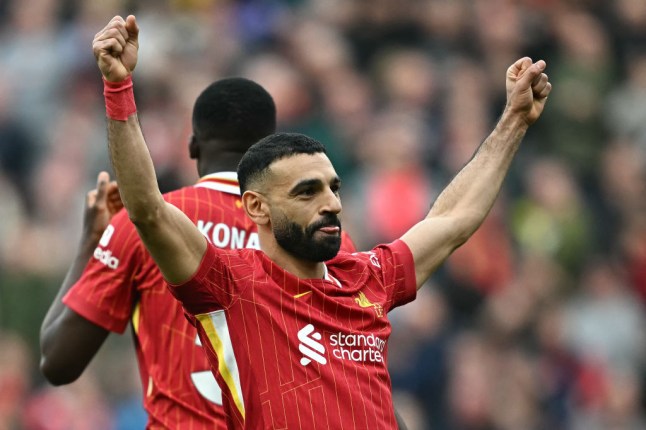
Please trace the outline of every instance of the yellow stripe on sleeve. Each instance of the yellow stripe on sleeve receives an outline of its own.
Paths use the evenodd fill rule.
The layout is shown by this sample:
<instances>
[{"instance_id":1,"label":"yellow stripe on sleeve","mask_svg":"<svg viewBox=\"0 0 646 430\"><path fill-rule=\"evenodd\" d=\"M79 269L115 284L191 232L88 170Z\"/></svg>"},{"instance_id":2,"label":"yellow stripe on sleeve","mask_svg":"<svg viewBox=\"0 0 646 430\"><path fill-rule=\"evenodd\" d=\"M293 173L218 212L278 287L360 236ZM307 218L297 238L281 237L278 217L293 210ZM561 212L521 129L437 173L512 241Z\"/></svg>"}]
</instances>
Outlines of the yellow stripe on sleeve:
<instances>
[{"instance_id":1,"label":"yellow stripe on sleeve","mask_svg":"<svg viewBox=\"0 0 646 430\"><path fill-rule=\"evenodd\" d=\"M218 358L218 370L224 380L232 395L237 408L244 420L245 412L238 367L236 361L225 315L223 309L212 313L196 315L196 317L202 326L208 338L209 342L217 354Z\"/></svg>"},{"instance_id":2,"label":"yellow stripe on sleeve","mask_svg":"<svg viewBox=\"0 0 646 430\"><path fill-rule=\"evenodd\" d=\"M139 333L140 309L140 302L137 302L133 310L131 318L131 322L135 333L137 336Z\"/></svg>"}]
</instances>

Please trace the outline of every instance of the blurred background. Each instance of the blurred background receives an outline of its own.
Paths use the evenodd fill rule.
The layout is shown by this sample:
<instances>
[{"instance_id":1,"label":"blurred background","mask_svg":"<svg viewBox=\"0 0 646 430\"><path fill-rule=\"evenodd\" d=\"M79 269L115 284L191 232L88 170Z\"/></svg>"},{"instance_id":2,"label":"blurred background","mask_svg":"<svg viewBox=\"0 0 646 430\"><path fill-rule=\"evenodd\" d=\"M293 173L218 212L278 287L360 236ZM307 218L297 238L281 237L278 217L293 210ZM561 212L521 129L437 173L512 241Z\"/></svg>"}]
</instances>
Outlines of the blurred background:
<instances>
[{"instance_id":1,"label":"blurred background","mask_svg":"<svg viewBox=\"0 0 646 430\"><path fill-rule=\"evenodd\" d=\"M130 336L112 336L81 380L61 389L48 386L38 372L38 333L42 319L62 280L78 243L85 192L94 187L98 170L109 169L101 79L91 51L92 37L116 14L136 13L141 29L141 52L135 78L140 118L164 192L194 182L198 176L187 150L192 104L199 92L214 79L234 75L250 77L265 86L277 101L280 130L304 132L325 143L343 181L344 227L363 250L395 238L426 214L432 201L489 133L503 109L505 69L520 56L545 59L554 89L542 118L529 130L494 209L478 232L446 262L413 303L390 314L394 329L388 348L395 403L411 430L646 429L645 317L646 273L646 0L154 0L0 0L0 430L143 429L140 390Z\"/></svg>"}]
</instances>

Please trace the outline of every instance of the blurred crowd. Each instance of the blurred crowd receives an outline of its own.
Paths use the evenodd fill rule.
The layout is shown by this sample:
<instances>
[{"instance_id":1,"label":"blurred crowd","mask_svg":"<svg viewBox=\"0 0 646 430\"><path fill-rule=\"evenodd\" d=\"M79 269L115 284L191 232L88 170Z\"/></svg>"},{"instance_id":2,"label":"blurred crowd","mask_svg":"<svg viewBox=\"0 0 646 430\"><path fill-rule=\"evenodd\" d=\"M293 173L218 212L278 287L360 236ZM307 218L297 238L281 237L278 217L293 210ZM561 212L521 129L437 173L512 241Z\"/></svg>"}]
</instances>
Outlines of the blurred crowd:
<instances>
[{"instance_id":1,"label":"blurred crowd","mask_svg":"<svg viewBox=\"0 0 646 430\"><path fill-rule=\"evenodd\" d=\"M646 429L645 307L646 301L646 1L640 0L101 0L0 0L0 430L142 429L138 381L129 339L111 343L80 381L64 388L50 388L37 372L39 325L65 274L79 240L84 194L95 185L97 171L109 169L101 79L91 52L91 40L113 15L136 13L141 30L139 63L134 75L140 118L163 192L193 182L198 176L187 151L192 103L203 88L217 78L241 74L266 86L277 103L280 130L303 132L324 142L343 182L344 226L361 249L394 239L426 214L434 199L491 130L503 108L505 68L522 55L546 60L553 90L542 118L528 132L494 209L477 233L445 263L413 303L392 312L393 334L389 343L389 358L396 406L412 430Z\"/></svg>"}]
</instances>

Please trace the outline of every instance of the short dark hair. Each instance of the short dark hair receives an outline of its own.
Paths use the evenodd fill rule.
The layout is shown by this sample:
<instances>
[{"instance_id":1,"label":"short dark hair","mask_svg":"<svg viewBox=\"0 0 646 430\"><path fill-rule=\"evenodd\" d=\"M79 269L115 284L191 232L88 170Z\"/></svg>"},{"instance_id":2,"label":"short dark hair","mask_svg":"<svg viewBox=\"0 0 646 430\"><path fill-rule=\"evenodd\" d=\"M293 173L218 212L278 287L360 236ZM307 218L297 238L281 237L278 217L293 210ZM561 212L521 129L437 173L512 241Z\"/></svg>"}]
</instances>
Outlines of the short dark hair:
<instances>
[{"instance_id":1,"label":"short dark hair","mask_svg":"<svg viewBox=\"0 0 646 430\"><path fill-rule=\"evenodd\" d=\"M217 139L230 142L234 147L228 149L243 152L260 139L276 131L276 109L273 98L263 87L251 80L237 77L217 80L207 87L198 97L194 105L192 119L194 133L198 139L203 140Z\"/></svg>"},{"instance_id":2,"label":"short dark hair","mask_svg":"<svg viewBox=\"0 0 646 430\"><path fill-rule=\"evenodd\" d=\"M264 138L252 145L242 158L237 169L238 179L240 184L241 194L247 190L250 183L258 179L267 172L268 167L274 162L283 158L299 154L304 154L327 153L324 145L318 141L305 135L297 133L275 133Z\"/></svg>"}]
</instances>

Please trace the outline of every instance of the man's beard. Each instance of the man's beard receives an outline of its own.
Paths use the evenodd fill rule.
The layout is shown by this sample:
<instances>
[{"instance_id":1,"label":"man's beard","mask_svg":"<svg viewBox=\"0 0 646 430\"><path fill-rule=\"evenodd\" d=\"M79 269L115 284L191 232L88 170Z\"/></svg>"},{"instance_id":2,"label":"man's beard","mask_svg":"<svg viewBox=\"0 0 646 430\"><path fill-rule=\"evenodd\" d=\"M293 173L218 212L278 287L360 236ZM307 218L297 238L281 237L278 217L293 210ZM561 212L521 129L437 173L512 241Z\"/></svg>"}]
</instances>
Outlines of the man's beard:
<instances>
[{"instance_id":1,"label":"man's beard","mask_svg":"<svg viewBox=\"0 0 646 430\"><path fill-rule=\"evenodd\" d=\"M329 260L336 256L341 246L341 225L337 215L328 215L316 222L311 224L304 229L299 225L291 221L282 214L273 223L273 232L278 244L293 256L297 258L315 262L320 262ZM321 227L334 226L339 227L339 235L330 235L323 233L319 233L324 237L315 240L314 235Z\"/></svg>"}]
</instances>

